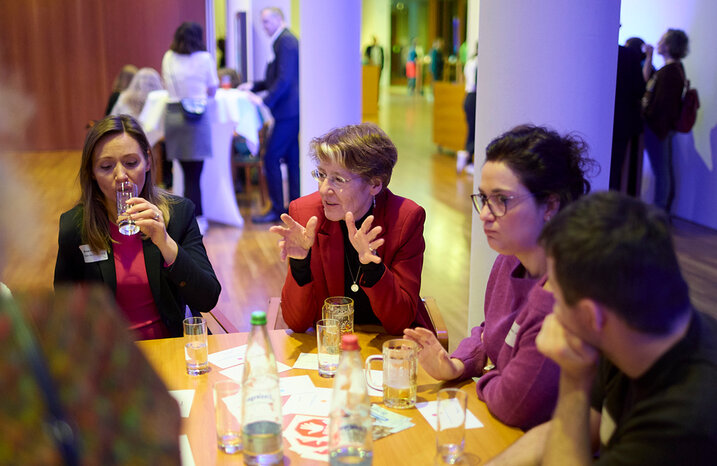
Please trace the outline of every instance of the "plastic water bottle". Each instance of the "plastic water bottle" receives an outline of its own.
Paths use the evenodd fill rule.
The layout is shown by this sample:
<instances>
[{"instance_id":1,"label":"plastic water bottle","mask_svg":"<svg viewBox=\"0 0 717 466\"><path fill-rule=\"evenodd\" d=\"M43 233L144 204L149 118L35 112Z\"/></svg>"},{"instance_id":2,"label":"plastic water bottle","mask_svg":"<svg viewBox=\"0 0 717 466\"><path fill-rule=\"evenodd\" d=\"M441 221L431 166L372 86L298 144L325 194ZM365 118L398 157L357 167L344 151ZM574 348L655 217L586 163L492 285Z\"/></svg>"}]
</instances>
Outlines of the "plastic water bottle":
<instances>
[{"instance_id":1,"label":"plastic water bottle","mask_svg":"<svg viewBox=\"0 0 717 466\"><path fill-rule=\"evenodd\" d=\"M251 314L252 327L247 345L243 375L242 402L242 434L244 463L250 465L267 465L281 463L283 458L281 400L276 362L266 327L266 314L262 311L256 311Z\"/></svg>"},{"instance_id":2,"label":"plastic water bottle","mask_svg":"<svg viewBox=\"0 0 717 466\"><path fill-rule=\"evenodd\" d=\"M368 397L362 359L359 350L357 336L353 334L342 335L342 356L334 380L334 386L330 410L329 431L329 461L331 466L348 465L346 464L365 466L372 465L372 419L370 413L370 398Z\"/></svg>"}]
</instances>

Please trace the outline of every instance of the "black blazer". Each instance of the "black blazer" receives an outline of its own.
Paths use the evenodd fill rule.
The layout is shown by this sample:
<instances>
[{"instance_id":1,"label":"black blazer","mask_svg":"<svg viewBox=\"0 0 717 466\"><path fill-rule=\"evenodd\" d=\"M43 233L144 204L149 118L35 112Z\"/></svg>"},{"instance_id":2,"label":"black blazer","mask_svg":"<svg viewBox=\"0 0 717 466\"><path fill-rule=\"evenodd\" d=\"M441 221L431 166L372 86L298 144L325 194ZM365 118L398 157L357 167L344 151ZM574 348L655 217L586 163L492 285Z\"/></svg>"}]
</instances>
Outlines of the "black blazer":
<instances>
[{"instance_id":1,"label":"black blazer","mask_svg":"<svg viewBox=\"0 0 717 466\"><path fill-rule=\"evenodd\" d=\"M252 91L268 90L268 94L263 100L264 104L271 110L274 119L279 120L299 117L299 46L297 38L287 29L283 29L273 44L273 49L275 56L274 60L267 64L266 72L264 81L255 82Z\"/></svg>"},{"instance_id":2,"label":"black blazer","mask_svg":"<svg viewBox=\"0 0 717 466\"><path fill-rule=\"evenodd\" d=\"M195 205L185 198L172 197L170 203L170 220L167 226L167 233L177 242L179 249L175 262L169 267L164 267L164 261L158 247L149 239L143 240L143 249L148 280L159 314L173 336L183 336L182 322L185 317L185 307L188 305L193 315L200 316L199 312L209 312L217 303L221 288L205 250L195 217ZM103 282L116 294L116 275L111 243L108 253L108 259L96 262L85 263L83 254L79 248L83 243L81 237L82 205L78 205L61 215L58 241L59 245L54 278L54 284L85 282Z\"/></svg>"}]
</instances>

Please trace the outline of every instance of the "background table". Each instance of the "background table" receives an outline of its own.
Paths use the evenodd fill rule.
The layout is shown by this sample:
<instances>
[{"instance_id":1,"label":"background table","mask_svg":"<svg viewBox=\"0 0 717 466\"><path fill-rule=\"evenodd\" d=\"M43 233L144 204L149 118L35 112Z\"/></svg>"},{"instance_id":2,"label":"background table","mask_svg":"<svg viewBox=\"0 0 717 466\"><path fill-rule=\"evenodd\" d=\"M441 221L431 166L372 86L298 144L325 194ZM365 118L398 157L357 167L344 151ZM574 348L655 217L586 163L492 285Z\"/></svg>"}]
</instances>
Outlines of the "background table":
<instances>
[{"instance_id":1,"label":"background table","mask_svg":"<svg viewBox=\"0 0 717 466\"><path fill-rule=\"evenodd\" d=\"M259 109L247 98L247 93L236 89L218 89L214 97L209 99L205 117L210 118L212 139L212 157L205 160L200 182L203 215L209 220L240 227L244 224L236 200L231 170L231 141L235 132L246 139L248 148L256 154L259 148L259 131L262 125L259 115ZM139 121L148 137L151 146L164 137L164 118L166 105L169 97L167 91L161 90L150 93L139 117ZM178 195L183 195L183 175L179 163L175 161L173 172L173 192Z\"/></svg>"},{"instance_id":2,"label":"background table","mask_svg":"<svg viewBox=\"0 0 717 466\"><path fill-rule=\"evenodd\" d=\"M241 455L228 455L217 449L212 385L215 381L225 379L216 366L207 374L200 376L190 376L186 374L184 356L183 338L140 341L138 345L170 390L196 389L189 417L183 419L182 433L187 434L196 465L240 463ZM436 381L419 368L417 397L419 402L434 400L438 391L446 385L457 386L469 393L468 408L486 427L466 430L466 451L472 458L479 457L483 463L500 452L522 434L520 430L505 426L491 415L484 404L477 399L474 382L451 384ZM417 409L395 410L399 414L411 417L415 426L374 442L374 464L396 466L406 464L419 465L432 464L435 453L435 432ZM289 330L271 330L270 336L277 360L291 366L300 353L316 353L316 335L294 333ZM209 354L244 344L247 339L248 333L236 333L209 336ZM373 333L358 333L363 359L372 354L380 354L382 342L395 337ZM280 374L281 377L308 374L317 387L331 387L333 379L320 378L317 371L293 369ZM285 464L327 464L301 458L288 448L288 441L284 441ZM381 403L381 398L372 398L372 402Z\"/></svg>"}]
</instances>

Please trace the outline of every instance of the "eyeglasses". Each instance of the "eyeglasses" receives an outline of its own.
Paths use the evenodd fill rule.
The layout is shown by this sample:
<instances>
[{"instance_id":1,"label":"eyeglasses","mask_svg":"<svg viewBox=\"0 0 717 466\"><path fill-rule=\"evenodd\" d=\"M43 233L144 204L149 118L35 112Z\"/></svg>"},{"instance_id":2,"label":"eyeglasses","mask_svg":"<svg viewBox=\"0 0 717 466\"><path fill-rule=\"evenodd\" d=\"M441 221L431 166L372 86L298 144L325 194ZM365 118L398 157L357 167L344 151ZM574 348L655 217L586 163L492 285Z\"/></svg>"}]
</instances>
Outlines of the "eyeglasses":
<instances>
[{"instance_id":1,"label":"eyeglasses","mask_svg":"<svg viewBox=\"0 0 717 466\"><path fill-rule=\"evenodd\" d=\"M477 194L471 194L471 197L475 210L480 214L482 210L487 204L490 212L496 218L504 216L507 212L509 201L515 201L535 196L531 193L520 195L507 195L499 193L488 195L481 193ZM517 203L511 203L511 205L515 205Z\"/></svg>"},{"instance_id":2,"label":"eyeglasses","mask_svg":"<svg viewBox=\"0 0 717 466\"><path fill-rule=\"evenodd\" d=\"M332 175L330 176L323 172L316 169L311 172L312 177L320 184L324 181L328 181L329 184L337 189L341 189L348 183L353 180L342 177L343 176L338 175Z\"/></svg>"}]
</instances>

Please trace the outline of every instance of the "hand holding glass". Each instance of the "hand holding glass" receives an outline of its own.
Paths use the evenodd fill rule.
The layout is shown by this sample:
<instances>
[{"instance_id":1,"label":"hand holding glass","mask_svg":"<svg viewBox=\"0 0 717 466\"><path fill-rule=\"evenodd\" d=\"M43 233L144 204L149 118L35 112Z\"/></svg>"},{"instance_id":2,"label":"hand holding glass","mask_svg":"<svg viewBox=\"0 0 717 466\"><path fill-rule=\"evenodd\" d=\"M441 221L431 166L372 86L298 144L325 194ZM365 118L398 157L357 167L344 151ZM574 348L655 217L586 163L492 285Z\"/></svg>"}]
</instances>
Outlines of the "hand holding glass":
<instances>
[{"instance_id":1,"label":"hand holding glass","mask_svg":"<svg viewBox=\"0 0 717 466\"><path fill-rule=\"evenodd\" d=\"M117 215L119 220L118 225L120 233L129 236L133 235L139 232L139 228L131 218L125 214L126 210L132 207L126 203L129 199L138 196L138 187L132 181L122 181L117 184L116 191Z\"/></svg>"},{"instance_id":2,"label":"hand holding glass","mask_svg":"<svg viewBox=\"0 0 717 466\"><path fill-rule=\"evenodd\" d=\"M323 319L318 321L316 326L317 346L318 372L321 377L332 377L335 375L339 360L340 348L340 337L339 324L337 320L333 319Z\"/></svg>"},{"instance_id":3,"label":"hand holding glass","mask_svg":"<svg viewBox=\"0 0 717 466\"><path fill-rule=\"evenodd\" d=\"M187 373L191 375L200 375L209 372L210 369L208 359L207 332L206 322L204 318L198 317L190 317L183 321L184 328L185 350L185 354Z\"/></svg>"},{"instance_id":4,"label":"hand holding glass","mask_svg":"<svg viewBox=\"0 0 717 466\"><path fill-rule=\"evenodd\" d=\"M439 391L437 397L437 431L436 435L437 455L437 464L455 464L460 463L463 455L465 443L465 426L467 399L467 393L457 388L447 388Z\"/></svg>"}]
</instances>

